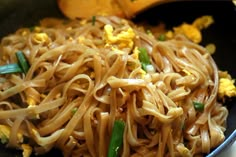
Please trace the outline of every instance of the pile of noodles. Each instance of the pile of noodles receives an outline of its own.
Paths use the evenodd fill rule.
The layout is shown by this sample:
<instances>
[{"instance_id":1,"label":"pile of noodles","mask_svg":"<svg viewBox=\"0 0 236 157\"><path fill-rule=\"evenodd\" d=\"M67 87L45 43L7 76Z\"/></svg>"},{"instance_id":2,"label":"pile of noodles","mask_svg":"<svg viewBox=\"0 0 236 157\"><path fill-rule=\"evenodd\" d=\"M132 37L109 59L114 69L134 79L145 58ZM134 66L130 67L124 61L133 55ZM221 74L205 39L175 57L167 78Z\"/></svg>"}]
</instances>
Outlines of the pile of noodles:
<instances>
[{"instance_id":1,"label":"pile of noodles","mask_svg":"<svg viewBox=\"0 0 236 157\"><path fill-rule=\"evenodd\" d=\"M217 93L219 81L217 66L205 48L192 42L181 36L177 36L173 39L165 41L159 41L139 27L126 20L115 17L96 17L96 21L86 20L65 21L56 19L46 19L41 21L40 26L33 29L25 28L20 29L16 33L3 38L0 47L0 65L18 62L14 52L23 51L31 67L26 75L21 73L0 75L0 124L10 127L10 133L7 146L21 148L22 143L30 145L36 154L43 154L54 148L60 149L64 156L90 156L97 157L107 156L108 148L114 121L120 118L126 123L123 138L123 144L120 150L120 156L127 157L131 156L135 157L202 156L221 143L224 139L225 123L228 113L227 109L217 101ZM126 32L128 29L132 30L135 36L129 39L123 39L130 44L120 41L108 41L104 29L105 24L113 27L112 33L114 37L122 32ZM147 49L154 71L144 71L138 58L134 51L141 47ZM193 101L200 102L205 105L203 111L198 111L194 108ZM41 37L36 38L37 33L41 33ZM18 139L21 134L24 139Z\"/></svg>"}]
</instances>

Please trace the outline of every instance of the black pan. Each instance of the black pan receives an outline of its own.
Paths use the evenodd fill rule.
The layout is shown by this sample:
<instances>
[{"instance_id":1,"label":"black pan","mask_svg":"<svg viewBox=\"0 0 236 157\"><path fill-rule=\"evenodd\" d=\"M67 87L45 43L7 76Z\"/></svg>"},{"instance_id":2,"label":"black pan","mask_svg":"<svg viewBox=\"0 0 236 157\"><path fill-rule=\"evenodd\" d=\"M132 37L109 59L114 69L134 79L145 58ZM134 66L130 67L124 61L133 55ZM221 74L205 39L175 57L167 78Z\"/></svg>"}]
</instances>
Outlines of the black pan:
<instances>
[{"instance_id":1,"label":"black pan","mask_svg":"<svg viewBox=\"0 0 236 157\"><path fill-rule=\"evenodd\" d=\"M232 1L222 0L215 1L211 0L207 1L180 1L156 6L140 14L136 18L132 19L136 22L145 21L153 25L163 22L170 28L178 25L185 21L190 23L195 19L203 15L211 15L215 18L215 23L207 29L203 31L203 40L201 44L205 45L208 43L213 43L217 46L216 52L213 56L220 70L226 70L236 79L236 8ZM0 39L4 36L15 31L21 27L28 27L36 25L41 18L48 17L59 17L64 18L57 6L56 0L0 0ZM217 155L226 150L236 139L236 99L234 98L225 103L229 110L229 116L227 120L227 129L225 133L226 139L220 146L213 150L206 157L217 157ZM6 149L4 146L0 145L0 157L21 157L21 151ZM53 150L44 156L55 156L59 157L63 155L57 150Z\"/></svg>"}]
</instances>

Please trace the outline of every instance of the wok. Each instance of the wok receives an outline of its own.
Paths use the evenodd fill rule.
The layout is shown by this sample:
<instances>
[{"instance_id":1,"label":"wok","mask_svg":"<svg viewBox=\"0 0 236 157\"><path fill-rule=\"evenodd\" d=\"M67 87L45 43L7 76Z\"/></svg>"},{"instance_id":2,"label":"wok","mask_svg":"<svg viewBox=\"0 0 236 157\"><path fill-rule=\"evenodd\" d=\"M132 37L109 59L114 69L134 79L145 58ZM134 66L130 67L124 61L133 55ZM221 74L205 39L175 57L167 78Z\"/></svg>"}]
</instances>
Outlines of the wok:
<instances>
[{"instance_id":1,"label":"wok","mask_svg":"<svg viewBox=\"0 0 236 157\"><path fill-rule=\"evenodd\" d=\"M226 70L231 74L233 78L236 78L236 38L236 8L231 1L207 1L180 1L163 4L158 6L154 6L148 10L145 11L136 16L133 20L135 22L145 21L152 25L155 25L163 21L169 29L184 22L188 22L190 23L195 19L203 15L212 15L215 21L213 25L203 31L203 40L200 44L205 45L209 43L214 43L216 46L216 52L213 56L220 70ZM0 39L4 36L14 32L21 27L30 27L36 25L39 21L41 19L45 17L56 17L65 18L58 8L56 0L42 0L38 1L32 0L0 0ZM236 137L236 98L232 98L225 103L229 111L229 115L227 121L227 129L225 133L226 139L220 146L212 150L210 154L206 155L208 157L215 157L223 151L224 151L235 141ZM7 157L21 157L21 151L17 150L8 149L1 145L0 148L0 156ZM63 155L57 150L51 150L49 153L42 156L55 156L59 157Z\"/></svg>"}]
</instances>

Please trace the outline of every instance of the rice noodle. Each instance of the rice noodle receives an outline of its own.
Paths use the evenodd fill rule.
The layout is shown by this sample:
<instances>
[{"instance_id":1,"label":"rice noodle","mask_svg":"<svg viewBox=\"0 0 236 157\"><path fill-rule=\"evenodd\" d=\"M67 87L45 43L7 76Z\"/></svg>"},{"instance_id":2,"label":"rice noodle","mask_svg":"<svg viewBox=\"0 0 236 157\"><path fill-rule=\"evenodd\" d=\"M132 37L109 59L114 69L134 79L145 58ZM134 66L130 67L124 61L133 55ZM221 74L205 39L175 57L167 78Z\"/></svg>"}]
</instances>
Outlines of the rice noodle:
<instances>
[{"instance_id":1,"label":"rice noodle","mask_svg":"<svg viewBox=\"0 0 236 157\"><path fill-rule=\"evenodd\" d=\"M30 68L27 74L11 74L1 75L0 94L0 123L11 127L8 146L17 147L24 141L17 141L17 133L21 133L29 139L29 144L33 147L36 154L42 154L54 147L60 149L64 156L106 156L110 139L113 124L116 119L123 119L126 124L120 156L126 157L131 156L156 156L160 157L189 156L202 156L218 145L224 140L225 121L229 111L217 101L217 93L219 81L217 66L204 47L191 42L182 37L164 41L157 40L129 21L114 16L109 17L96 17L95 23L88 19L85 24L83 20L65 21L57 19L42 19L38 30L30 31L26 28L20 29L15 33L3 38L0 47L0 65L17 62L15 55L15 51L23 51L29 62ZM129 46L121 46L128 44L118 39L108 44L104 28L107 24L112 26L114 38L131 28L135 35L132 39L133 45ZM141 67L141 63L135 55L135 48L145 47L155 72L144 72ZM34 37L38 33L46 33L48 39L41 42L36 42ZM194 109L193 101L200 102L205 105L204 110L200 112ZM13 100L18 94L20 101ZM28 99L32 100L34 104L28 104ZM72 113L73 108L77 111Z\"/></svg>"}]
</instances>

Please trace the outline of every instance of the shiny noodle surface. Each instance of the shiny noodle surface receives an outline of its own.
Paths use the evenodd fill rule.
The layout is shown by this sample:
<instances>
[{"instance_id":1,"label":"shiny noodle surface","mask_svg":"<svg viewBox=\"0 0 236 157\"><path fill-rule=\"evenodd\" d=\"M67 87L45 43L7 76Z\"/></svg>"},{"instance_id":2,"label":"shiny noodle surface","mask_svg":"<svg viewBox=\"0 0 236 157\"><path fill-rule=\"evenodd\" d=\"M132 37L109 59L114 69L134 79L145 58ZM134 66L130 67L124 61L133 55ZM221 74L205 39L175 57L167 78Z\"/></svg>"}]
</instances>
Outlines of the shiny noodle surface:
<instances>
[{"instance_id":1,"label":"shiny noodle surface","mask_svg":"<svg viewBox=\"0 0 236 157\"><path fill-rule=\"evenodd\" d=\"M0 47L0 64L3 65L17 62L15 52L21 50L29 61L30 68L27 74L8 74L0 76L0 124L11 127L7 146L21 148L22 143L29 144L37 155L48 152L51 148L55 147L61 150L64 156L107 156L109 142L114 121L121 118L126 124L123 139L123 143L119 156L127 157L131 156L136 157L144 156L149 157L202 156L218 145L224 140L225 122L228 112L226 108L217 101L218 79L218 70L215 63L205 48L189 41L181 35L166 41L159 41L148 34L141 28L128 21L115 17L96 17L96 21L86 20L65 21L57 19L43 19L39 26L33 30L26 28L19 29L16 33L2 39ZM145 48L149 55L153 70L145 73L137 56L137 51L140 47ZM204 103L204 110L200 112L194 109L193 101ZM129 38L117 38L129 30L135 34ZM104 29L108 25L113 28L112 33L114 40L109 38L109 32ZM19 138L18 134L30 140L26 142Z\"/></svg>"}]
</instances>

